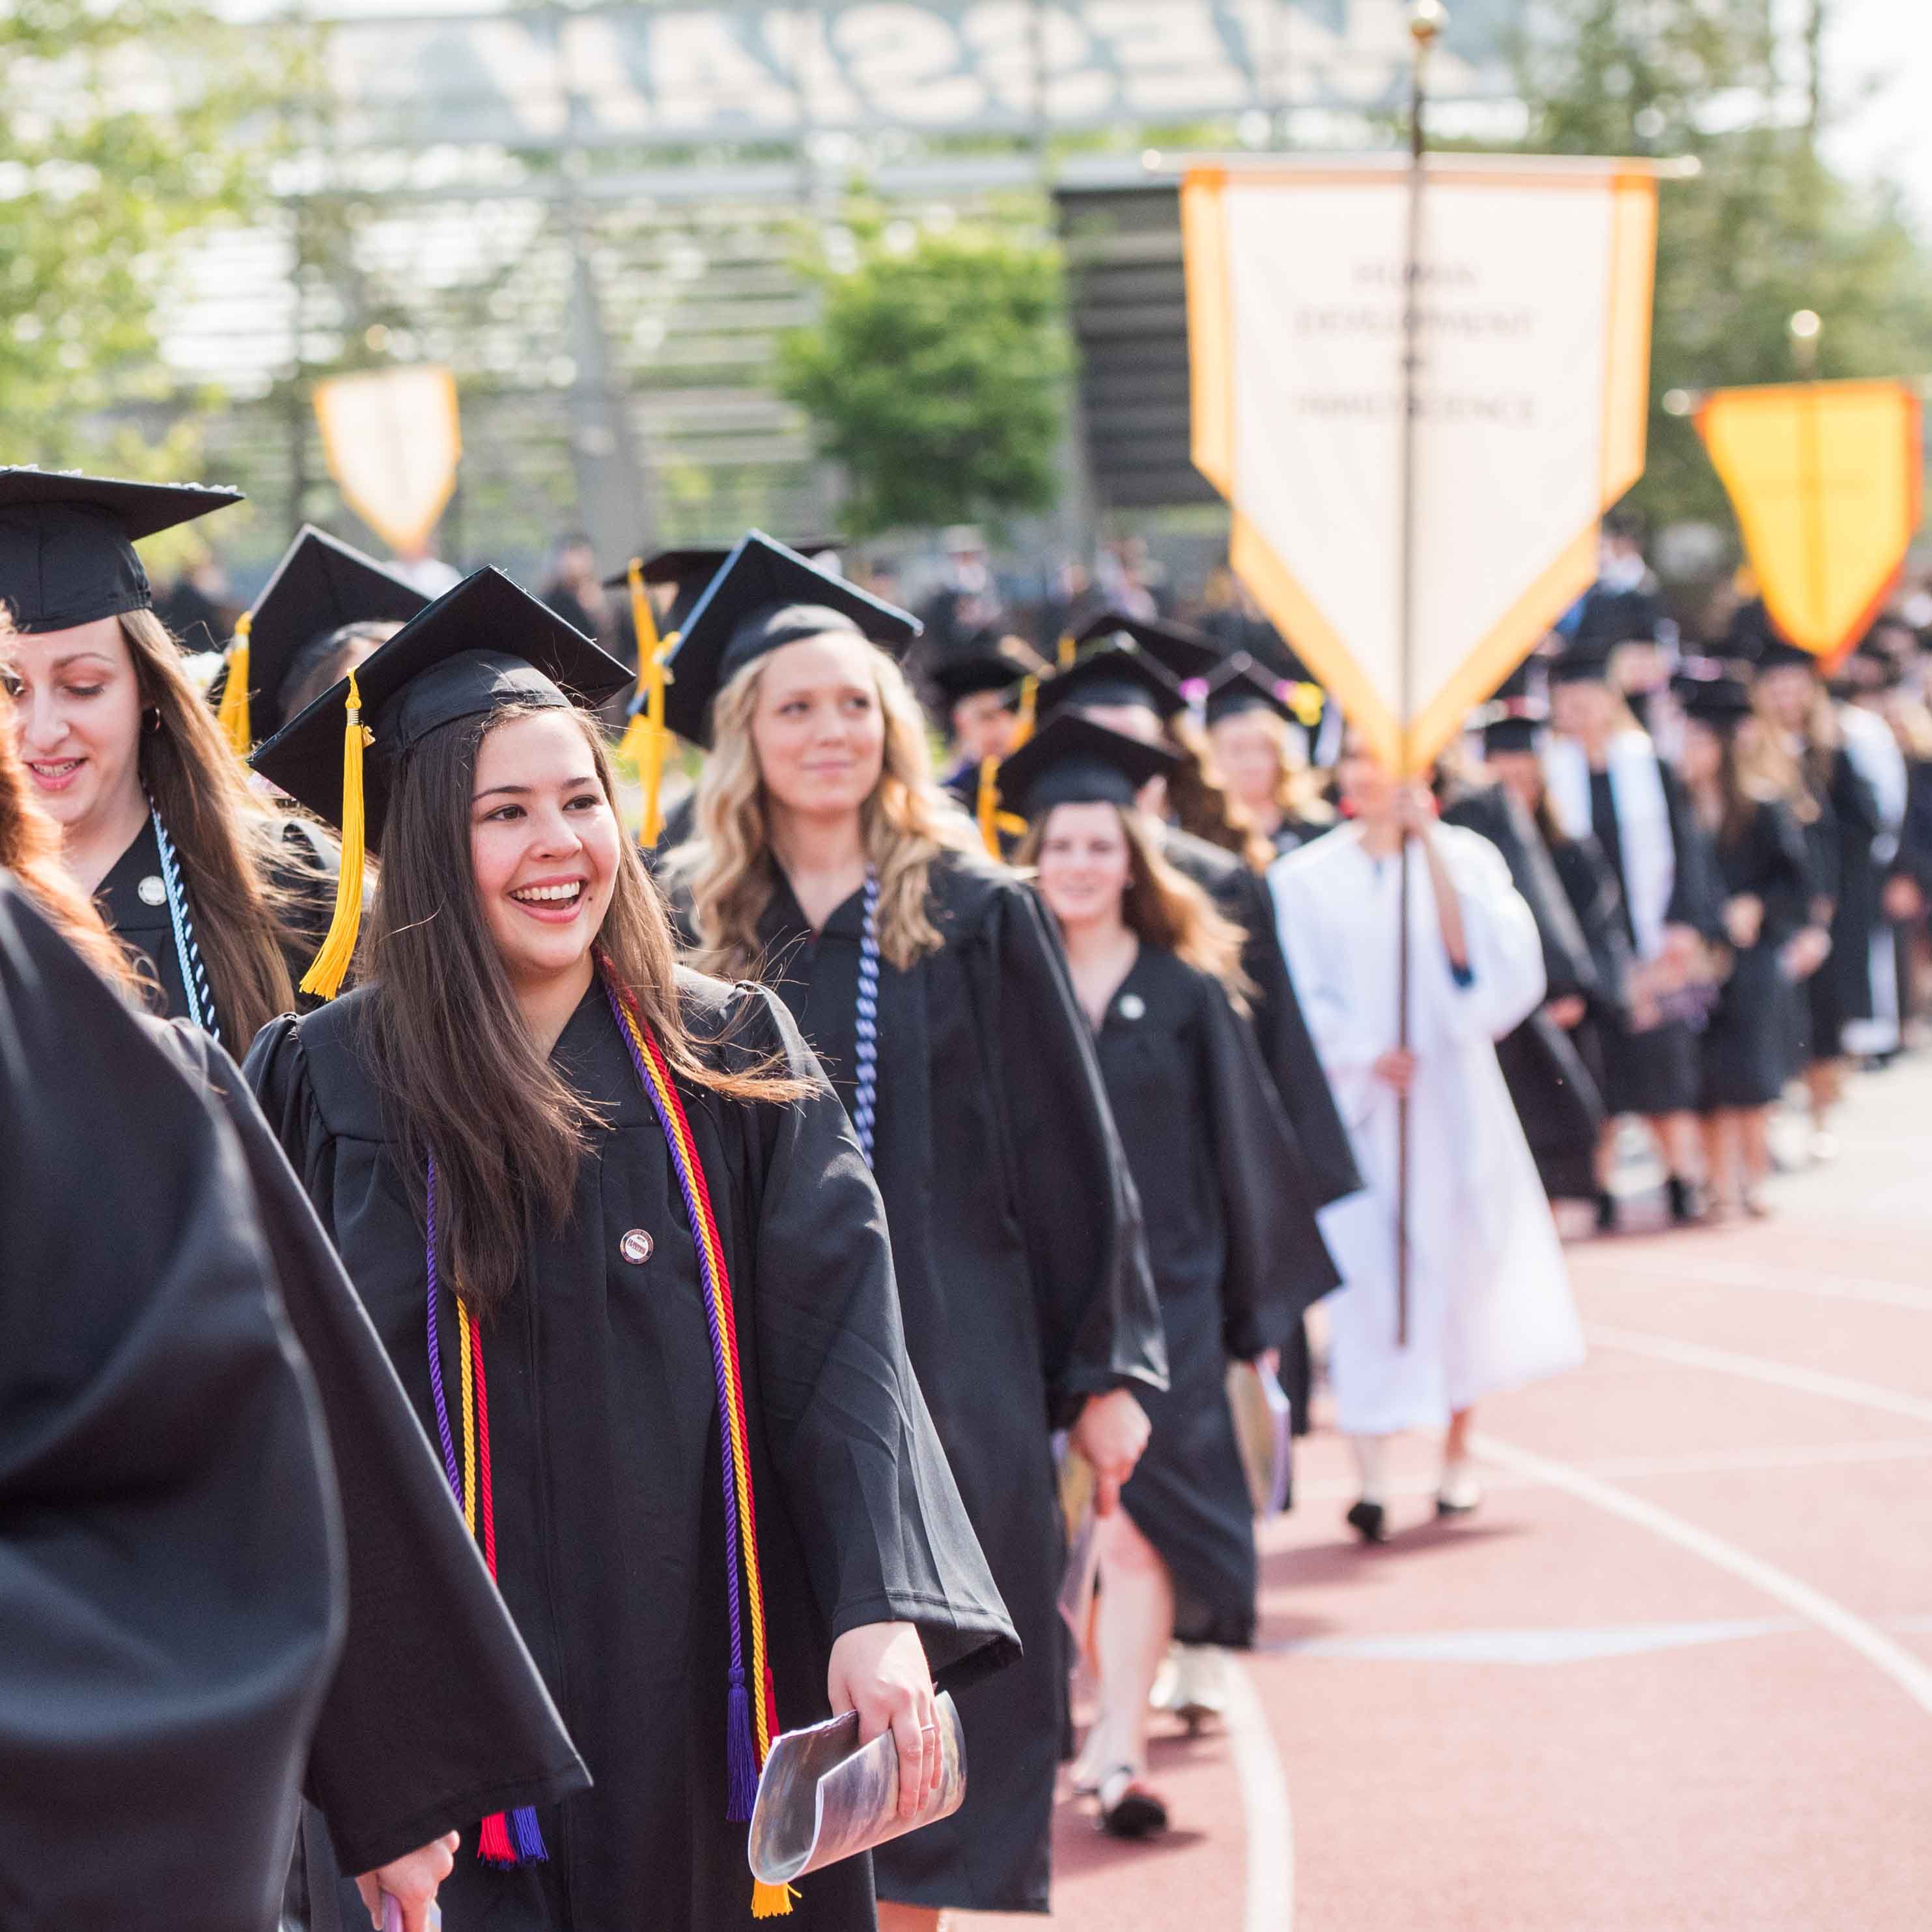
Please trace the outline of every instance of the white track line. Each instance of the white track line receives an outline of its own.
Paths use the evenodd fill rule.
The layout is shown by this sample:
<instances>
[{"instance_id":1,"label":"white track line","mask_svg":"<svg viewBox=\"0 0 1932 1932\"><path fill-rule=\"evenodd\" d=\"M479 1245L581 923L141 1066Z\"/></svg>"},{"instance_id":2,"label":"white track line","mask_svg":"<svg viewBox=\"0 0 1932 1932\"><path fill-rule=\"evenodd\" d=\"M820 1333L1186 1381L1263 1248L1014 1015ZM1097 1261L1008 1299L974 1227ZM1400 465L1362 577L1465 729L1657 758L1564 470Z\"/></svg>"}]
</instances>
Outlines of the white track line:
<instances>
[{"instance_id":1,"label":"white track line","mask_svg":"<svg viewBox=\"0 0 1932 1932\"><path fill-rule=\"evenodd\" d=\"M1650 1268L1629 1261L1611 1262L1607 1256L1601 1266L1593 1265L1582 1278L1588 1288L1614 1288L1640 1282L1666 1286L1685 1282L1748 1290L1762 1289L1932 1312L1932 1289L1861 1276L1808 1272L1776 1264L1673 1258L1666 1265Z\"/></svg>"},{"instance_id":2,"label":"white track line","mask_svg":"<svg viewBox=\"0 0 1932 1932\"><path fill-rule=\"evenodd\" d=\"M1225 1720L1242 1798L1246 1850L1244 1932L1292 1932L1294 1913L1294 1824L1287 1779L1277 1745L1249 1671L1239 1660L1231 1655L1226 1660Z\"/></svg>"},{"instance_id":3,"label":"white track line","mask_svg":"<svg viewBox=\"0 0 1932 1932\"><path fill-rule=\"evenodd\" d=\"M1924 1711L1932 1714L1932 1669L1867 1620L1785 1570L1640 1497L1597 1479L1572 1466L1483 1433L1472 1442L1477 1454L1502 1468L1534 1479L1645 1529L1745 1582L1852 1648L1883 1673Z\"/></svg>"},{"instance_id":4,"label":"white track line","mask_svg":"<svg viewBox=\"0 0 1932 1932\"><path fill-rule=\"evenodd\" d=\"M1592 1345L1611 1348L1682 1366L1716 1372L1932 1423L1932 1400L1859 1380L1822 1372L1768 1359L1742 1354L1640 1331L1590 1323L1585 1327L1586 1336Z\"/></svg>"}]
</instances>

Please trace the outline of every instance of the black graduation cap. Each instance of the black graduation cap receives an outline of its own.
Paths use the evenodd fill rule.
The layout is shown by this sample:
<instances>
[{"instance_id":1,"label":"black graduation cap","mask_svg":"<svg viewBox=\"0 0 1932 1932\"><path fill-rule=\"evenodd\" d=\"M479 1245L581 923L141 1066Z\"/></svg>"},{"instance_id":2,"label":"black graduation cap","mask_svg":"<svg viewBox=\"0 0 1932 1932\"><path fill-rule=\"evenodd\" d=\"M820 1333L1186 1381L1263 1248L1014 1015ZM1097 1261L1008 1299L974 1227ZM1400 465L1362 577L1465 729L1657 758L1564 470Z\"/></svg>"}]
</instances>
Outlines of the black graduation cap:
<instances>
[{"instance_id":1,"label":"black graduation cap","mask_svg":"<svg viewBox=\"0 0 1932 1932\"><path fill-rule=\"evenodd\" d=\"M1072 634L1076 646L1087 644L1103 638L1114 640L1124 635L1178 680L1208 677L1226 656L1220 646L1202 632L1177 623L1135 619L1110 608L1088 620Z\"/></svg>"},{"instance_id":2,"label":"black graduation cap","mask_svg":"<svg viewBox=\"0 0 1932 1932\"><path fill-rule=\"evenodd\" d=\"M220 702L220 716L238 748L244 752L256 739L272 737L286 721L281 695L298 668L308 671L341 627L357 622L408 622L428 607L430 599L408 581L323 530L305 524L279 562L232 646Z\"/></svg>"},{"instance_id":3,"label":"black graduation cap","mask_svg":"<svg viewBox=\"0 0 1932 1932\"><path fill-rule=\"evenodd\" d=\"M1085 652L1071 667L1051 676L1042 676L1038 687L1037 713L1043 718L1057 714L1070 706L1134 704L1151 709L1166 722L1187 709L1177 680L1139 650L1106 644Z\"/></svg>"},{"instance_id":4,"label":"black graduation cap","mask_svg":"<svg viewBox=\"0 0 1932 1932\"><path fill-rule=\"evenodd\" d=\"M785 645L830 632L856 634L896 656L924 627L910 614L872 596L755 530L742 538L693 608L670 659L664 722L676 734L700 744L709 742L709 707L717 692L744 666Z\"/></svg>"},{"instance_id":5,"label":"black graduation cap","mask_svg":"<svg viewBox=\"0 0 1932 1932\"><path fill-rule=\"evenodd\" d=\"M1664 612L1659 599L1648 591L1635 590L1609 592L1592 592L1586 598L1572 644L1599 647L1606 651L1626 642L1656 643Z\"/></svg>"},{"instance_id":6,"label":"black graduation cap","mask_svg":"<svg viewBox=\"0 0 1932 1932\"><path fill-rule=\"evenodd\" d=\"M1108 802L1129 807L1150 778L1171 775L1183 762L1177 754L1069 712L1053 718L1004 761L998 772L1000 798L1033 821L1060 804Z\"/></svg>"},{"instance_id":7,"label":"black graduation cap","mask_svg":"<svg viewBox=\"0 0 1932 1932\"><path fill-rule=\"evenodd\" d=\"M1210 726L1229 717L1252 711L1268 711L1288 722L1300 722L1279 692L1279 681L1266 672L1248 653L1242 651L1228 660L1211 680L1204 705L1205 721Z\"/></svg>"},{"instance_id":8,"label":"black graduation cap","mask_svg":"<svg viewBox=\"0 0 1932 1932\"><path fill-rule=\"evenodd\" d=\"M1533 752L1535 748L1537 736L1543 725L1538 716L1509 713L1492 719L1482 728L1485 755Z\"/></svg>"},{"instance_id":9,"label":"black graduation cap","mask_svg":"<svg viewBox=\"0 0 1932 1932\"><path fill-rule=\"evenodd\" d=\"M12 465L0 467L0 602L8 607L16 630L28 634L62 630L152 605L152 589L133 542L244 500L238 490L181 484L152 484Z\"/></svg>"},{"instance_id":10,"label":"black graduation cap","mask_svg":"<svg viewBox=\"0 0 1932 1932\"><path fill-rule=\"evenodd\" d=\"M996 651L978 650L944 658L929 669L929 679L949 708L966 698L983 692L1016 689L1027 674L1022 667Z\"/></svg>"},{"instance_id":11,"label":"black graduation cap","mask_svg":"<svg viewBox=\"0 0 1932 1932\"><path fill-rule=\"evenodd\" d=\"M1547 675L1550 686L1582 682L1607 682L1612 646L1606 644L1576 642L1549 664Z\"/></svg>"},{"instance_id":12,"label":"black graduation cap","mask_svg":"<svg viewBox=\"0 0 1932 1932\"><path fill-rule=\"evenodd\" d=\"M1729 729L1751 713L1753 708L1749 688L1744 682L1726 674L1701 676L1681 675L1672 680L1672 689L1685 715L1717 730Z\"/></svg>"},{"instance_id":13,"label":"black graduation cap","mask_svg":"<svg viewBox=\"0 0 1932 1932\"><path fill-rule=\"evenodd\" d=\"M297 801L343 832L343 851L334 922L302 988L332 998L346 974L359 926L364 852L378 849L394 775L409 751L439 728L512 704L562 708L576 699L593 706L632 681L630 670L498 571L482 568L430 604L349 676L312 703L255 752L251 765ZM364 730L370 734L365 770Z\"/></svg>"}]
</instances>

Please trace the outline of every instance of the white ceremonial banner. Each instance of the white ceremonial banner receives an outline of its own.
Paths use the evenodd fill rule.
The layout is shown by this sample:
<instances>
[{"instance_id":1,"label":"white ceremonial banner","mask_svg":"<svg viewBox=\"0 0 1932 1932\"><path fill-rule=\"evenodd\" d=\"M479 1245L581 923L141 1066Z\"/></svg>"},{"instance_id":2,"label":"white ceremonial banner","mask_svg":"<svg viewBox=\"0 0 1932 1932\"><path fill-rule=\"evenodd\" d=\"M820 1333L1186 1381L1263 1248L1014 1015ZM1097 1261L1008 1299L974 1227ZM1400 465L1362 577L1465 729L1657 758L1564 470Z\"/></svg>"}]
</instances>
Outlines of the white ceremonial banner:
<instances>
[{"instance_id":1,"label":"white ceremonial banner","mask_svg":"<svg viewBox=\"0 0 1932 1932\"><path fill-rule=\"evenodd\" d=\"M461 450L457 385L448 368L427 364L398 367L328 379L315 386L314 404L328 466L351 508L399 555L408 560L421 556L454 490Z\"/></svg>"},{"instance_id":2,"label":"white ceremonial banner","mask_svg":"<svg viewBox=\"0 0 1932 1932\"><path fill-rule=\"evenodd\" d=\"M1409 181L1400 162L1191 170L1184 182L1195 461L1233 508L1232 566L1280 629L1389 761L1420 770L1594 578L1598 518L1638 478L1643 461L1655 216L1655 175L1641 164L1518 161L1432 156L1426 164L1419 228L1412 658L1406 710L1402 661L1403 320Z\"/></svg>"}]
</instances>

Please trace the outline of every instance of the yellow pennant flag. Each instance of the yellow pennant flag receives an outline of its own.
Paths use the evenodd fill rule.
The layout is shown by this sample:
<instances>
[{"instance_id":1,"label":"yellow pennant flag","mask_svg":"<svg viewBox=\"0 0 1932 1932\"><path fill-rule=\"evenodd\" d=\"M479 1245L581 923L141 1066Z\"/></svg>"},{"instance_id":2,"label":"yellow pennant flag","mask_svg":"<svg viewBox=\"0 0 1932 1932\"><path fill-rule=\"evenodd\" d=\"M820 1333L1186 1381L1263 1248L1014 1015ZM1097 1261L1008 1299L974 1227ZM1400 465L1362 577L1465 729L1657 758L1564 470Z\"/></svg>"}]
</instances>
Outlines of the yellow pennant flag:
<instances>
[{"instance_id":1,"label":"yellow pennant flag","mask_svg":"<svg viewBox=\"0 0 1932 1932\"><path fill-rule=\"evenodd\" d=\"M1264 611L1387 764L1412 771L1424 768L1596 576L1600 516L1643 470L1658 166L1628 160L1437 154L1425 161L1415 241L1418 317L1412 470L1405 488L1404 313L1412 188L1405 162L1386 158L1193 168L1182 187L1195 464L1232 506L1231 564ZM1412 577L1406 610L1400 593L1406 505Z\"/></svg>"},{"instance_id":2,"label":"yellow pennant flag","mask_svg":"<svg viewBox=\"0 0 1932 1932\"><path fill-rule=\"evenodd\" d=\"M327 464L351 509L401 557L422 556L455 488L461 445L456 382L450 369L434 365L411 365L330 378L316 385L314 400Z\"/></svg>"},{"instance_id":3,"label":"yellow pennant flag","mask_svg":"<svg viewBox=\"0 0 1932 1932\"><path fill-rule=\"evenodd\" d=\"M1791 642L1829 662L1856 644L1890 595L1920 520L1923 460L1920 400L1912 388L1898 381L1805 382L1714 391L1698 408L1695 423L1735 509L1752 572L1769 616Z\"/></svg>"}]
</instances>

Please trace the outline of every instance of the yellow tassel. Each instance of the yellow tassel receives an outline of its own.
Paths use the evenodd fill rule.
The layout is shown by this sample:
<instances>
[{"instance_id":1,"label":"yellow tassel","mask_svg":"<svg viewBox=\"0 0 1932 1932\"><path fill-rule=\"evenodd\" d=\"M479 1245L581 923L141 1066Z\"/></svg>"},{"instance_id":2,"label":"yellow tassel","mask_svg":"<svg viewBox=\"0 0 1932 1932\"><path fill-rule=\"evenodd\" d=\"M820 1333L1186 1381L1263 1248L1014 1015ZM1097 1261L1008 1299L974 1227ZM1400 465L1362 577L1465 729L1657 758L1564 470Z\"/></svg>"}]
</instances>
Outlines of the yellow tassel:
<instances>
[{"instance_id":1,"label":"yellow tassel","mask_svg":"<svg viewBox=\"0 0 1932 1932\"><path fill-rule=\"evenodd\" d=\"M996 781L998 760L989 755L980 760L976 803L976 818L985 848L989 855L996 859L1002 856L998 828L999 794Z\"/></svg>"},{"instance_id":2,"label":"yellow tassel","mask_svg":"<svg viewBox=\"0 0 1932 1932\"><path fill-rule=\"evenodd\" d=\"M1078 648L1072 634L1063 634L1059 639L1058 650L1058 668L1063 670L1070 668L1076 661Z\"/></svg>"},{"instance_id":3,"label":"yellow tassel","mask_svg":"<svg viewBox=\"0 0 1932 1932\"><path fill-rule=\"evenodd\" d=\"M1312 729L1320 723L1324 706L1324 694L1320 686L1308 682L1300 682L1292 686L1288 700L1291 709L1298 722L1306 728Z\"/></svg>"},{"instance_id":4,"label":"yellow tassel","mask_svg":"<svg viewBox=\"0 0 1932 1932\"><path fill-rule=\"evenodd\" d=\"M238 756L245 759L252 748L250 697L250 637L252 624L252 614L244 612L236 620L232 641L226 655L226 675L224 691L217 716L218 725Z\"/></svg>"},{"instance_id":5,"label":"yellow tassel","mask_svg":"<svg viewBox=\"0 0 1932 1932\"><path fill-rule=\"evenodd\" d=\"M301 991L328 999L335 997L348 973L356 949L362 916L365 847L363 758L365 747L373 741L373 734L362 724L359 690L355 674L351 671L346 703L340 859L335 903L330 928L316 958L301 982Z\"/></svg>"},{"instance_id":6,"label":"yellow tassel","mask_svg":"<svg viewBox=\"0 0 1932 1932\"><path fill-rule=\"evenodd\" d=\"M772 1886L754 1880L752 1909L753 1918L761 1919L791 1915L793 1899L798 1895L795 1888L788 1886Z\"/></svg>"},{"instance_id":7,"label":"yellow tassel","mask_svg":"<svg viewBox=\"0 0 1932 1932\"><path fill-rule=\"evenodd\" d=\"M640 839L646 848L656 846L664 828L660 796L668 735L664 725L664 688L670 677L664 662L677 640L677 633L660 642L640 559L632 558L627 572L639 665L638 694L644 706L632 716L620 744L620 754L631 760L639 772L644 793Z\"/></svg>"},{"instance_id":8,"label":"yellow tassel","mask_svg":"<svg viewBox=\"0 0 1932 1932\"><path fill-rule=\"evenodd\" d=\"M1022 680L1016 724L1010 749L1017 751L1034 733L1037 694L1040 680L1038 675L1030 674Z\"/></svg>"}]
</instances>

